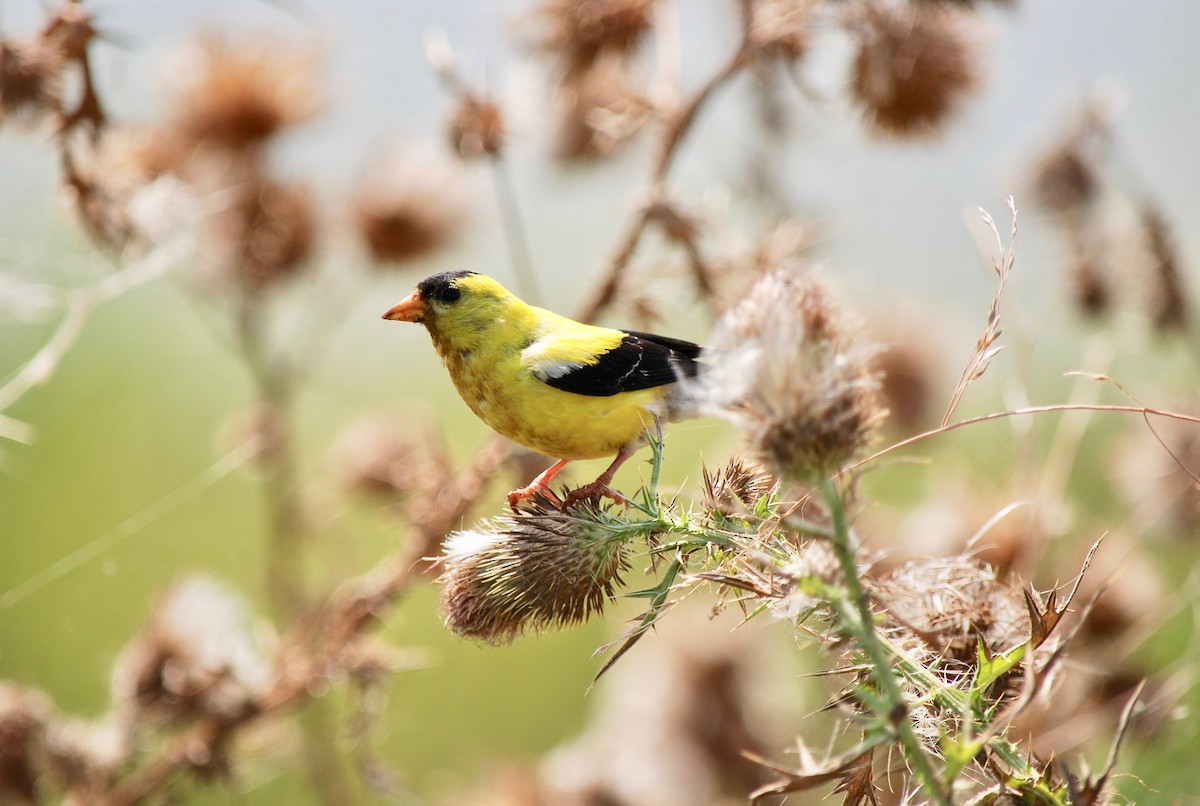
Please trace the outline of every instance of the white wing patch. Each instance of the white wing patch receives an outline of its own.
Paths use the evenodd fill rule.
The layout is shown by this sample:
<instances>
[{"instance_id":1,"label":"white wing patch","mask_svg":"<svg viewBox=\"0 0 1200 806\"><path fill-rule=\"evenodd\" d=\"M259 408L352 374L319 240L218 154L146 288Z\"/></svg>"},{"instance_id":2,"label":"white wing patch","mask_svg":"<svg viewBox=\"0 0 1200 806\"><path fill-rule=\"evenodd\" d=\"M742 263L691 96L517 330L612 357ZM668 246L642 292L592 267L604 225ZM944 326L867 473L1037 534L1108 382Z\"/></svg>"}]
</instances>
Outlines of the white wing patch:
<instances>
[{"instance_id":1,"label":"white wing patch","mask_svg":"<svg viewBox=\"0 0 1200 806\"><path fill-rule=\"evenodd\" d=\"M545 382L549 380L563 377L576 370L586 365L583 361L568 360L548 354L552 352L556 337L543 337L523 350L521 356L521 363L530 370L539 381Z\"/></svg>"}]
</instances>

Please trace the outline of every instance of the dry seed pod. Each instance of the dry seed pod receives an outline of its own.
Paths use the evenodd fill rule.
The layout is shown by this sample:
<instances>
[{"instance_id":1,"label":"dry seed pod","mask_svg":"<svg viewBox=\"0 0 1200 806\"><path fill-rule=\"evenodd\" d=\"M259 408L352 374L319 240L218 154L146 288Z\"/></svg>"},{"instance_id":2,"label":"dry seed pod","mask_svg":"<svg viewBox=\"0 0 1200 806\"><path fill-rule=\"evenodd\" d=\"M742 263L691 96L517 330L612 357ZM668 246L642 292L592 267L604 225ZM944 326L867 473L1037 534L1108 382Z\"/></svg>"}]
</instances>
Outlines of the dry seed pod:
<instances>
[{"instance_id":1,"label":"dry seed pod","mask_svg":"<svg viewBox=\"0 0 1200 806\"><path fill-rule=\"evenodd\" d=\"M870 6L864 15L859 30L859 49L852 68L851 92L871 126L884 133L899 136L919 136L933 133L940 129L980 84L975 46L965 30L966 20L961 14L945 10L919 10L912 7Z\"/></svg>"}]
</instances>

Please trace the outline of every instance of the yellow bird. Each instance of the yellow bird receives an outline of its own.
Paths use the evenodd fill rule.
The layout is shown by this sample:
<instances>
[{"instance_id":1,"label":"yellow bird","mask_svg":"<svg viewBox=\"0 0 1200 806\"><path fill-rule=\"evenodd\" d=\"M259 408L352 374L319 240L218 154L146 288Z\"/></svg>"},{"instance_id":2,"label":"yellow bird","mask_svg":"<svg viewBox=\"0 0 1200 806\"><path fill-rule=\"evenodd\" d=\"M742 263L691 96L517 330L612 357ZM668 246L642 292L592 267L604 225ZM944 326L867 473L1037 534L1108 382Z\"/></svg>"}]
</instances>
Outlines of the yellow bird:
<instances>
[{"instance_id":1,"label":"yellow bird","mask_svg":"<svg viewBox=\"0 0 1200 806\"><path fill-rule=\"evenodd\" d=\"M539 492L558 502L547 485L569 461L616 455L610 466L593 482L571 492L565 503L601 496L620 498L609 486L618 468L644 443L646 431L657 420L670 421L693 415L687 395L677 382L696 375L701 347L688 342L646 333L586 325L523 302L491 278L475 272L461 271L432 275L419 283L412 295L386 312L383 319L424 324L461 397L478 417L498 433L533 450L559 459L525 488L508 493L510 507Z\"/></svg>"}]
</instances>

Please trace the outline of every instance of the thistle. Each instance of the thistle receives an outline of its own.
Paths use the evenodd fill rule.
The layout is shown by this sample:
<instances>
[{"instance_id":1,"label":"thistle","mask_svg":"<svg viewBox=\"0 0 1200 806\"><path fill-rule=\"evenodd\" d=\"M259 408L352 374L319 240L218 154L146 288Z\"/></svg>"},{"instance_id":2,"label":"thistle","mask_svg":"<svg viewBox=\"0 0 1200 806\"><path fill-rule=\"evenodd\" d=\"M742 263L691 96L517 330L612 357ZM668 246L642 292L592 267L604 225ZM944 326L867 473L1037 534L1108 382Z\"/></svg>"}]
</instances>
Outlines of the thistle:
<instances>
[{"instance_id":1,"label":"thistle","mask_svg":"<svg viewBox=\"0 0 1200 806\"><path fill-rule=\"evenodd\" d=\"M603 608L621 584L621 573L628 568L627 546L636 535L619 522L610 519L604 511L585 504L559 511L544 499L532 499L530 509L486 523L482 529L456 532L445 543L442 605L448 627L457 634L494 643L507 643L530 628L537 630L582 622Z\"/></svg>"}]
</instances>

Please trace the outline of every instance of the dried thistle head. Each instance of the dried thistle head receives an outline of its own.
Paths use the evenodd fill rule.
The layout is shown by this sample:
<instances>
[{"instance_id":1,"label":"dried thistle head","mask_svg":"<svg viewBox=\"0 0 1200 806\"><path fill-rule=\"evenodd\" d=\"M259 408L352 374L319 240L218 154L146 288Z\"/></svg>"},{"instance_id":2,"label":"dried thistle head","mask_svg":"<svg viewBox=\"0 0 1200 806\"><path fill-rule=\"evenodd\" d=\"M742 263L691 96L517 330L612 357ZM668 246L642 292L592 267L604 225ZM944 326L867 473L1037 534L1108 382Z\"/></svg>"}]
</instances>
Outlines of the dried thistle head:
<instances>
[{"instance_id":1,"label":"dried thistle head","mask_svg":"<svg viewBox=\"0 0 1200 806\"><path fill-rule=\"evenodd\" d=\"M729 515L742 514L753 511L762 499L772 493L776 484L775 479L758 463L734 456L711 473L706 466L702 469L703 491L703 507Z\"/></svg>"},{"instance_id":2,"label":"dried thistle head","mask_svg":"<svg viewBox=\"0 0 1200 806\"><path fill-rule=\"evenodd\" d=\"M217 236L227 251L227 265L221 266L241 288L251 293L259 293L297 275L311 256L316 238L316 220L311 190L305 185L284 182L260 176L254 176L234 188L235 200L229 209L216 217Z\"/></svg>"},{"instance_id":3,"label":"dried thistle head","mask_svg":"<svg viewBox=\"0 0 1200 806\"><path fill-rule=\"evenodd\" d=\"M306 120L315 114L321 106L321 92L316 78L314 50L267 39L234 41L216 34L208 34L191 45L176 73L180 78L178 93L174 100L174 130L185 141L191 144L238 151L258 148L284 128Z\"/></svg>"},{"instance_id":4,"label":"dried thistle head","mask_svg":"<svg viewBox=\"0 0 1200 806\"><path fill-rule=\"evenodd\" d=\"M620 574L627 568L627 534L611 528L603 511L584 505L563 512L544 500L535 499L531 508L513 516L500 517L481 530L456 532L446 540L444 552L445 572L442 578L442 606L448 627L457 634L493 643L509 642L528 629L539 630L582 622L602 609L621 584Z\"/></svg>"},{"instance_id":5,"label":"dried thistle head","mask_svg":"<svg viewBox=\"0 0 1200 806\"><path fill-rule=\"evenodd\" d=\"M734 629L740 616L713 617L707 608L682 604L656 626L654 640L644 642L605 675L595 695L602 699L582 733L554 750L540 769L547 804L651 804L670 806L744 803L746 792L764 782L764 770L746 759L742 751L763 752L783 741L789 730L792 708L780 700L773 687L792 670L781 668L779 655L768 652L761 630Z\"/></svg>"},{"instance_id":6,"label":"dried thistle head","mask_svg":"<svg viewBox=\"0 0 1200 806\"><path fill-rule=\"evenodd\" d=\"M566 77L577 76L590 70L601 56L627 57L637 49L652 27L653 0L547 0L534 12L535 20L542 28L534 43L535 48L555 58Z\"/></svg>"},{"instance_id":7,"label":"dried thistle head","mask_svg":"<svg viewBox=\"0 0 1200 806\"><path fill-rule=\"evenodd\" d=\"M1033 168L1031 185L1035 200L1041 207L1049 212L1061 215L1075 215L1092 205L1098 198L1102 189L1102 183L1094 157L1087 147L1087 140L1073 133L1052 147L1038 158Z\"/></svg>"},{"instance_id":8,"label":"dried thistle head","mask_svg":"<svg viewBox=\"0 0 1200 806\"><path fill-rule=\"evenodd\" d=\"M697 381L697 394L704 410L727 419L743 430L755 455L781 479L811 482L841 469L867 446L885 413L878 400L879 381L868 366L873 350L860 344L826 285L811 274L798 275L777 271L760 278L743 300L719 320L705 352L705 366Z\"/></svg>"},{"instance_id":9,"label":"dried thistle head","mask_svg":"<svg viewBox=\"0 0 1200 806\"><path fill-rule=\"evenodd\" d=\"M65 167L63 182L64 195L80 216L92 237L99 243L118 251L154 240L167 232L187 205L182 198L194 195L175 177L168 178L176 193L153 195L149 190L158 180L176 172L179 155L173 140L152 127L134 125L104 126L95 134L72 133L64 137L61 150ZM165 181L159 184L159 190L169 183Z\"/></svg>"},{"instance_id":10,"label":"dried thistle head","mask_svg":"<svg viewBox=\"0 0 1200 806\"><path fill-rule=\"evenodd\" d=\"M430 436L421 434L397 420L383 416L365 418L349 425L336 442L333 451L340 473L349 487L366 492L392 497L406 498L414 493L431 492L444 487L452 472L445 446Z\"/></svg>"},{"instance_id":11,"label":"dried thistle head","mask_svg":"<svg viewBox=\"0 0 1200 806\"><path fill-rule=\"evenodd\" d=\"M242 601L223 587L205 578L193 578L175 586L155 609L146 627L122 652L114 669L112 684L115 701L133 723L168 722L197 715L236 716L267 691L275 675L250 633L249 616Z\"/></svg>"},{"instance_id":12,"label":"dried thistle head","mask_svg":"<svg viewBox=\"0 0 1200 806\"><path fill-rule=\"evenodd\" d=\"M888 412L888 425L904 433L914 433L931 424L939 384L938 379L942 364L941 357L929 333L928 323L919 324L916 318L906 319L882 313L871 318L870 332L872 340L885 346L874 355L871 362L872 369L880 378L881 397Z\"/></svg>"},{"instance_id":13,"label":"dried thistle head","mask_svg":"<svg viewBox=\"0 0 1200 806\"><path fill-rule=\"evenodd\" d=\"M862 16L857 32L860 40L852 71L851 92L871 126L884 133L899 136L919 136L937 132L977 88L980 82L975 48L965 29L965 18L962 14L943 9L920 9L909 6L872 5Z\"/></svg>"},{"instance_id":14,"label":"dried thistle head","mask_svg":"<svg viewBox=\"0 0 1200 806\"><path fill-rule=\"evenodd\" d=\"M12 119L34 120L41 116L61 111L62 76L66 64L61 52L38 41L26 42L0 39L0 123Z\"/></svg>"},{"instance_id":15,"label":"dried thistle head","mask_svg":"<svg viewBox=\"0 0 1200 806\"><path fill-rule=\"evenodd\" d=\"M603 59L586 72L565 81L558 89L555 99L556 118L554 136L554 152L556 157L566 163L599 159L609 156L631 140L653 117L656 107L629 73L625 65L617 59Z\"/></svg>"},{"instance_id":16,"label":"dried thistle head","mask_svg":"<svg viewBox=\"0 0 1200 806\"><path fill-rule=\"evenodd\" d=\"M97 33L94 26L91 11L81 3L68 1L60 4L50 15L38 36L42 41L59 52L65 60L82 61L87 57L87 48Z\"/></svg>"},{"instance_id":17,"label":"dried thistle head","mask_svg":"<svg viewBox=\"0 0 1200 806\"><path fill-rule=\"evenodd\" d=\"M499 156L505 141L505 121L499 105L487 98L471 93L464 93L457 100L451 115L447 132L450 145L454 152L464 159L474 159L485 156Z\"/></svg>"},{"instance_id":18,"label":"dried thistle head","mask_svg":"<svg viewBox=\"0 0 1200 806\"><path fill-rule=\"evenodd\" d=\"M897 644L915 657L930 660L938 658L959 664L974 665L980 641L993 653L1006 652L1026 642L1030 636L1029 618L1021 589L999 581L989 565L969 556L910 561L872 584L888 616L886 629Z\"/></svg>"},{"instance_id":19,"label":"dried thistle head","mask_svg":"<svg viewBox=\"0 0 1200 806\"><path fill-rule=\"evenodd\" d=\"M1100 318L1109 313L1113 307L1114 295L1112 284L1111 269L1107 262L1108 252L1099 241L1082 226L1073 226L1069 228L1070 253L1068 258L1067 277L1069 295L1077 311L1088 318Z\"/></svg>"},{"instance_id":20,"label":"dried thistle head","mask_svg":"<svg viewBox=\"0 0 1200 806\"><path fill-rule=\"evenodd\" d=\"M803 256L818 240L817 228L810 222L794 219L784 219L758 235L754 242L722 259L713 273L717 286L716 303L720 304L722 299L737 300L743 298L753 284L766 274L780 269L801 270L803 265Z\"/></svg>"},{"instance_id":21,"label":"dried thistle head","mask_svg":"<svg viewBox=\"0 0 1200 806\"><path fill-rule=\"evenodd\" d=\"M819 4L813 0L757 0L750 5L751 16L748 37L752 53L761 60L768 61L797 62L808 52L810 43L809 28Z\"/></svg>"},{"instance_id":22,"label":"dried thistle head","mask_svg":"<svg viewBox=\"0 0 1200 806\"><path fill-rule=\"evenodd\" d=\"M1139 218L1146 249L1147 261L1146 271L1151 321L1158 332L1181 331L1185 329L1190 318L1190 304L1184 284L1184 273L1169 225L1161 208L1153 202L1147 202L1141 208Z\"/></svg>"},{"instance_id":23,"label":"dried thistle head","mask_svg":"<svg viewBox=\"0 0 1200 806\"><path fill-rule=\"evenodd\" d=\"M0 801L31 804L39 802L39 767L56 715L50 700L40 692L24 689L12 683L5 681L0 683Z\"/></svg>"},{"instance_id":24,"label":"dried thistle head","mask_svg":"<svg viewBox=\"0 0 1200 806\"><path fill-rule=\"evenodd\" d=\"M352 202L352 212L356 228L375 260L383 264L404 263L427 255L447 245L459 235L467 217L469 201L461 168L439 152L413 148L408 149L392 148L372 158Z\"/></svg>"}]
</instances>

